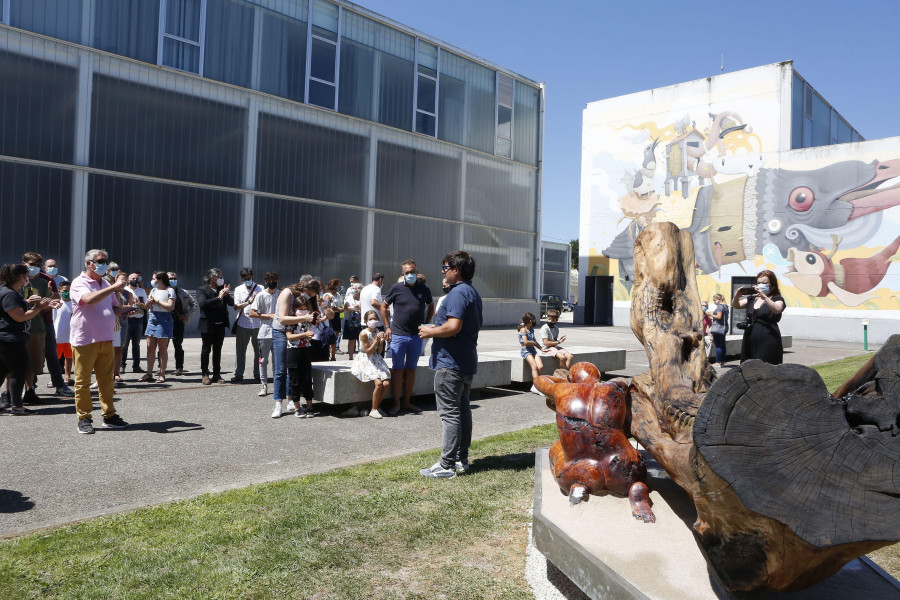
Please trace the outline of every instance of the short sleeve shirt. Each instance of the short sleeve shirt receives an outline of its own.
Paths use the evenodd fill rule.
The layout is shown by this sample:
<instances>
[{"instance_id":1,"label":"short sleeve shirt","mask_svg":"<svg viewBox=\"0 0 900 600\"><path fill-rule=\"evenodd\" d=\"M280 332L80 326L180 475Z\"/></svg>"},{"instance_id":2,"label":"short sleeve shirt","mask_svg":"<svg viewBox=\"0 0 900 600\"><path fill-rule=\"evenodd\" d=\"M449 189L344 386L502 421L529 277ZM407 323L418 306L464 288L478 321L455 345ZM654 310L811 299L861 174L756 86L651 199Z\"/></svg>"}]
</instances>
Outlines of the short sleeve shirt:
<instances>
[{"instance_id":1,"label":"short sleeve shirt","mask_svg":"<svg viewBox=\"0 0 900 600\"><path fill-rule=\"evenodd\" d=\"M418 335L418 327L425 322L427 305L433 302L432 294L427 286L417 281L413 286L409 286L404 283L397 283L392 286L384 299L385 303L393 306L391 325L392 332L398 335L413 337Z\"/></svg>"},{"instance_id":2,"label":"short sleeve shirt","mask_svg":"<svg viewBox=\"0 0 900 600\"><path fill-rule=\"evenodd\" d=\"M366 286L361 290L360 297L360 308L361 316L363 316L370 310L375 310L379 324L379 326L383 325L380 311L373 308L371 302L373 299L382 302L382 294L381 287L373 283Z\"/></svg>"},{"instance_id":3,"label":"short sleeve shirt","mask_svg":"<svg viewBox=\"0 0 900 600\"><path fill-rule=\"evenodd\" d=\"M557 341L559 332L558 327L551 327L549 323L545 323L540 330L540 340L538 340L542 346L545 339L553 341Z\"/></svg>"},{"instance_id":4,"label":"short sleeve shirt","mask_svg":"<svg viewBox=\"0 0 900 600\"><path fill-rule=\"evenodd\" d=\"M463 282L453 286L449 293L445 296L435 317L435 326L441 326L451 317L463 320L461 330L454 336L447 338L433 338L430 368L434 370L445 368L459 371L463 375L471 375L477 373L477 346L478 334L482 325L482 299L470 282Z\"/></svg>"},{"instance_id":5,"label":"short sleeve shirt","mask_svg":"<svg viewBox=\"0 0 900 600\"><path fill-rule=\"evenodd\" d=\"M80 347L99 342L110 341L114 340L116 318L113 310L118 304L114 294L110 294L94 304L87 304L82 302L82 298L88 294L107 288L110 284L104 280L97 282L83 272L79 277L75 278L71 285L70 295L72 302L73 312L70 323L70 344L74 347Z\"/></svg>"},{"instance_id":6,"label":"short sleeve shirt","mask_svg":"<svg viewBox=\"0 0 900 600\"><path fill-rule=\"evenodd\" d=\"M277 316L277 300L281 290L276 290L270 293L268 290L264 290L257 294L250 308L261 314L273 314ZM258 339L268 339L272 338L273 322L267 319L256 319L259 323Z\"/></svg>"},{"instance_id":7,"label":"short sleeve shirt","mask_svg":"<svg viewBox=\"0 0 900 600\"><path fill-rule=\"evenodd\" d=\"M136 297L141 303L145 303L147 299L147 292L140 287L134 289L127 285L122 291L124 300L128 305L132 305ZM142 319L144 314L142 309L139 308L128 315L128 318Z\"/></svg>"},{"instance_id":8,"label":"short sleeve shirt","mask_svg":"<svg viewBox=\"0 0 900 600\"><path fill-rule=\"evenodd\" d=\"M19 322L14 320L7 312L19 307L24 311L29 310L29 306L20 293L10 288L4 286L0 286L0 341L5 342L26 342L29 336L28 330L30 325L29 322Z\"/></svg>"},{"instance_id":9,"label":"short sleeve shirt","mask_svg":"<svg viewBox=\"0 0 900 600\"><path fill-rule=\"evenodd\" d=\"M254 295L258 296L263 290L262 286L254 283L254 287L248 288L243 282L234 289L234 300L235 304L240 304L246 302ZM253 305L248 305L239 313L237 322L238 326L248 329L255 329L260 327L260 320L249 317L249 312Z\"/></svg>"},{"instance_id":10,"label":"short sleeve shirt","mask_svg":"<svg viewBox=\"0 0 900 600\"><path fill-rule=\"evenodd\" d=\"M42 297L50 297L51 294L48 280L39 276L29 279L28 283L21 289L22 296L26 299L33 295L38 295ZM31 319L30 333L37 334L46 332L46 323L43 311Z\"/></svg>"}]
</instances>

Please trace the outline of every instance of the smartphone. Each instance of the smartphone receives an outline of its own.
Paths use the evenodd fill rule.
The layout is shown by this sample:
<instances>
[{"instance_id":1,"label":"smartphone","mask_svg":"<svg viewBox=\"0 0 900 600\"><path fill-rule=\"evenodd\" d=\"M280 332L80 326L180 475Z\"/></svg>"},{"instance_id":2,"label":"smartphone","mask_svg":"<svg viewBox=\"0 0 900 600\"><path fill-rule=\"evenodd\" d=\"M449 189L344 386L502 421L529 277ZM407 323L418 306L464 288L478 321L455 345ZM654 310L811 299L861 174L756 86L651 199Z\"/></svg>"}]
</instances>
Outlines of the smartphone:
<instances>
[{"instance_id":1,"label":"smartphone","mask_svg":"<svg viewBox=\"0 0 900 600\"><path fill-rule=\"evenodd\" d=\"M744 296L748 296L753 295L757 292L756 291L753 287L745 287L741 288L741 295Z\"/></svg>"}]
</instances>

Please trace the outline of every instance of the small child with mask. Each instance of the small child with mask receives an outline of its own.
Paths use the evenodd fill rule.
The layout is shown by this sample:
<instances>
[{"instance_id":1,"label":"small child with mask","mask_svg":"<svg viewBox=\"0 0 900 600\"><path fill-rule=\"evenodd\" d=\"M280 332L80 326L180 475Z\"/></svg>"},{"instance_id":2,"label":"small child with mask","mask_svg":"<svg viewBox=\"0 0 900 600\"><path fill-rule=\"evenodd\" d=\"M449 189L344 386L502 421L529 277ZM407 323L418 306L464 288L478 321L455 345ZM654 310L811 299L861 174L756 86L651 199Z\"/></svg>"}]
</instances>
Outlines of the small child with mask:
<instances>
[{"instance_id":1,"label":"small child with mask","mask_svg":"<svg viewBox=\"0 0 900 600\"><path fill-rule=\"evenodd\" d=\"M372 397L372 406L369 416L378 419L383 418L383 413L379 408L390 383L390 369L380 353L384 345L384 333L376 331L379 323L375 310L370 310L365 313L363 320L365 327L359 335L360 352L356 355L350 372L362 382L375 381L375 386Z\"/></svg>"},{"instance_id":2,"label":"small child with mask","mask_svg":"<svg viewBox=\"0 0 900 600\"><path fill-rule=\"evenodd\" d=\"M60 361L64 360L65 378L66 385L74 385L74 381L72 378L72 367L73 361L72 348L70 342L70 322L72 314L72 305L70 297L70 289L71 283L67 281L59 283L59 291L62 301L60 307L53 310L53 322L56 335L57 345L57 354Z\"/></svg>"}]
</instances>

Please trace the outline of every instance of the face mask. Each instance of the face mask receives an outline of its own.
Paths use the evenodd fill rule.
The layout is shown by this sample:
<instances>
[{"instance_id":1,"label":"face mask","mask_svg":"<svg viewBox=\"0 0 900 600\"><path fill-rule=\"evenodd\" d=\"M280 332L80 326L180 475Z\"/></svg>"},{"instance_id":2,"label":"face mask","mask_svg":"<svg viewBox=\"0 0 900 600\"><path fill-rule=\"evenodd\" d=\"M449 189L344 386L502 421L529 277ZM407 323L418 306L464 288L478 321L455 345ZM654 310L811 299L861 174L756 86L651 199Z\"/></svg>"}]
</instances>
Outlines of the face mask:
<instances>
[{"instance_id":1,"label":"face mask","mask_svg":"<svg viewBox=\"0 0 900 600\"><path fill-rule=\"evenodd\" d=\"M34 266L28 266L28 275L29 277L33 277L37 276L40 272L40 267Z\"/></svg>"},{"instance_id":2,"label":"face mask","mask_svg":"<svg viewBox=\"0 0 900 600\"><path fill-rule=\"evenodd\" d=\"M138 286L139 282L138 280L134 279L129 281L129 285L136 288Z\"/></svg>"},{"instance_id":3,"label":"face mask","mask_svg":"<svg viewBox=\"0 0 900 600\"><path fill-rule=\"evenodd\" d=\"M70 292L66 291L67 292L62 292L60 293L61 297L64 301L69 301L70 299Z\"/></svg>"},{"instance_id":4,"label":"face mask","mask_svg":"<svg viewBox=\"0 0 900 600\"><path fill-rule=\"evenodd\" d=\"M345 290L345 287L340 285L339 292L343 294Z\"/></svg>"},{"instance_id":5,"label":"face mask","mask_svg":"<svg viewBox=\"0 0 900 600\"><path fill-rule=\"evenodd\" d=\"M220 287L224 285L224 281L225 282L223 278L217 278L216 283L216 285Z\"/></svg>"},{"instance_id":6,"label":"face mask","mask_svg":"<svg viewBox=\"0 0 900 600\"><path fill-rule=\"evenodd\" d=\"M373 319L366 322L369 329L375 329L378 325L378 321Z\"/></svg>"},{"instance_id":7,"label":"face mask","mask_svg":"<svg viewBox=\"0 0 900 600\"><path fill-rule=\"evenodd\" d=\"M117 270L111 270L110 272L109 270L109 275L114 278L119 274L119 271ZM53 274L55 274L54 272Z\"/></svg>"},{"instance_id":8,"label":"face mask","mask_svg":"<svg viewBox=\"0 0 900 600\"><path fill-rule=\"evenodd\" d=\"M108 268L108 264L95 264L95 273L96 273L100 276L104 276L107 272Z\"/></svg>"},{"instance_id":9,"label":"face mask","mask_svg":"<svg viewBox=\"0 0 900 600\"><path fill-rule=\"evenodd\" d=\"M173 287L177 287L178 283L178 280L176 279L171 279L170 281L170 285Z\"/></svg>"},{"instance_id":10,"label":"face mask","mask_svg":"<svg viewBox=\"0 0 900 600\"><path fill-rule=\"evenodd\" d=\"M277 282L273 282L269 281L270 282L266 282L266 286L269 290L273 290L277 288Z\"/></svg>"},{"instance_id":11,"label":"face mask","mask_svg":"<svg viewBox=\"0 0 900 600\"><path fill-rule=\"evenodd\" d=\"M767 284L758 284L757 287L759 291L765 294L769 294L770 286Z\"/></svg>"},{"instance_id":12,"label":"face mask","mask_svg":"<svg viewBox=\"0 0 900 600\"><path fill-rule=\"evenodd\" d=\"M47 274L51 276L55 276L58 272L58 268L56 267L50 267L46 269Z\"/></svg>"},{"instance_id":13,"label":"face mask","mask_svg":"<svg viewBox=\"0 0 900 600\"><path fill-rule=\"evenodd\" d=\"M142 282L142 276L138 276L138 281L141 282Z\"/></svg>"},{"instance_id":14,"label":"face mask","mask_svg":"<svg viewBox=\"0 0 900 600\"><path fill-rule=\"evenodd\" d=\"M252 288L255 284L253 280L247 280L249 281L245 281L244 283L248 288Z\"/></svg>"},{"instance_id":15,"label":"face mask","mask_svg":"<svg viewBox=\"0 0 900 600\"><path fill-rule=\"evenodd\" d=\"M414 273L409 273L404 275L404 279L406 284L408 285L412 285L416 283L417 279L417 275Z\"/></svg>"},{"instance_id":16,"label":"face mask","mask_svg":"<svg viewBox=\"0 0 900 600\"><path fill-rule=\"evenodd\" d=\"M451 289L451 287L449 286L442 286L442 291L444 294L448 294Z\"/></svg>"}]
</instances>

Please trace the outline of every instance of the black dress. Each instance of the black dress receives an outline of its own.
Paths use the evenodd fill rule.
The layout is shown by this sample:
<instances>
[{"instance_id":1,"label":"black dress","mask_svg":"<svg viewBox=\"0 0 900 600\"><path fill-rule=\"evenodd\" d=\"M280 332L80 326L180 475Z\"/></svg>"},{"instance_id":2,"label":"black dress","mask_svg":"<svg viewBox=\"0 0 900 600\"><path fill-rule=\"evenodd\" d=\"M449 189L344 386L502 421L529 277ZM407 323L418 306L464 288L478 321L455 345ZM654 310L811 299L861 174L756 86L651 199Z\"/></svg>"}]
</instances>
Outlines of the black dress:
<instances>
[{"instance_id":1,"label":"black dress","mask_svg":"<svg viewBox=\"0 0 900 600\"><path fill-rule=\"evenodd\" d=\"M742 344L741 362L751 359L759 359L771 364L781 364L783 360L783 345L780 330L778 326L782 314L774 314L766 302L758 309L754 308L755 299L750 299L746 309L747 319L750 324L744 332ZM769 297L776 302L785 300L779 295Z\"/></svg>"}]
</instances>

